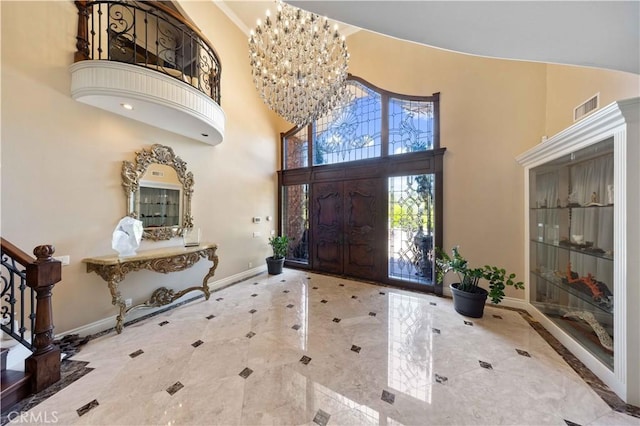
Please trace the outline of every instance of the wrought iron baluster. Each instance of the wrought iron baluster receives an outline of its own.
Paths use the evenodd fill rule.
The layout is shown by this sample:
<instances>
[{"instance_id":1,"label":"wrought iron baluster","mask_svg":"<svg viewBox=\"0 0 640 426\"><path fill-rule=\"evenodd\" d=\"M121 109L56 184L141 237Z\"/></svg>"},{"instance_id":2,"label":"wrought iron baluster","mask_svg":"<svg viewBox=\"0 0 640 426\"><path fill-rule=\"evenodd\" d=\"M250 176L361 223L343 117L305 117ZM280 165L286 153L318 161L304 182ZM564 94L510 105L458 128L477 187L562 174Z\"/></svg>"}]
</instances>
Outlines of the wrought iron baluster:
<instances>
[{"instance_id":1,"label":"wrought iron baluster","mask_svg":"<svg viewBox=\"0 0 640 426\"><path fill-rule=\"evenodd\" d=\"M145 39L144 43L145 59L145 65L149 65L149 60L148 39L148 25L149 27L148 18L148 13L145 9L145 16L144 20L145 28Z\"/></svg>"}]
</instances>

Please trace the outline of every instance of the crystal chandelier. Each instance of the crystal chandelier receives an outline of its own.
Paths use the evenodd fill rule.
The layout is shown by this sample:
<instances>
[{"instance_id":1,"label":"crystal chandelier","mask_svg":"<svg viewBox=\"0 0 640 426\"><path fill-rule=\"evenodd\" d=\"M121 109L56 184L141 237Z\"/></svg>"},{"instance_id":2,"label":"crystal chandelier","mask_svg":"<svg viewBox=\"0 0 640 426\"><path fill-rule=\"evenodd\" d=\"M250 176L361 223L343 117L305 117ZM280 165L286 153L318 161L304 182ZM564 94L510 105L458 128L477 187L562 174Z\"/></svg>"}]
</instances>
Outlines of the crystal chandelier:
<instances>
[{"instance_id":1,"label":"crystal chandelier","mask_svg":"<svg viewBox=\"0 0 640 426\"><path fill-rule=\"evenodd\" d=\"M300 126L307 124L330 111L333 107L340 103L346 91L344 83L347 76L348 54L344 36L341 37L336 26L332 29L327 20L309 12L299 9L277 0L277 11L272 19L269 10L263 24L259 19L255 30L251 31L249 40L250 62L254 82L261 97L268 107L290 122Z\"/></svg>"}]
</instances>

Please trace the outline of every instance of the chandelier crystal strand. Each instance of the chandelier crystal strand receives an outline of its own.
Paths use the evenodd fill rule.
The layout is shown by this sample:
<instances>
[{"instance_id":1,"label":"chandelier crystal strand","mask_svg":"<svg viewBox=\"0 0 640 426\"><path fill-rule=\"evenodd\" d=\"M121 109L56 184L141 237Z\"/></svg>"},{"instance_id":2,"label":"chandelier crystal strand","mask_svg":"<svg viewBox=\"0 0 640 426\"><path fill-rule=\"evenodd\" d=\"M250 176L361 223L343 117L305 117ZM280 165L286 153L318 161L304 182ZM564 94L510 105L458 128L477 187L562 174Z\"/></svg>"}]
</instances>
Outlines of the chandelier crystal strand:
<instances>
[{"instance_id":1,"label":"chandelier crystal strand","mask_svg":"<svg viewBox=\"0 0 640 426\"><path fill-rule=\"evenodd\" d=\"M258 20L256 28L251 31L249 40L250 62L254 83L262 99L268 107L290 122L300 126L307 124L325 114L341 102L344 95L349 55L344 37L339 34L337 26L331 28L328 20L317 15L291 6L278 0L276 14L272 17L268 10L264 23Z\"/></svg>"}]
</instances>

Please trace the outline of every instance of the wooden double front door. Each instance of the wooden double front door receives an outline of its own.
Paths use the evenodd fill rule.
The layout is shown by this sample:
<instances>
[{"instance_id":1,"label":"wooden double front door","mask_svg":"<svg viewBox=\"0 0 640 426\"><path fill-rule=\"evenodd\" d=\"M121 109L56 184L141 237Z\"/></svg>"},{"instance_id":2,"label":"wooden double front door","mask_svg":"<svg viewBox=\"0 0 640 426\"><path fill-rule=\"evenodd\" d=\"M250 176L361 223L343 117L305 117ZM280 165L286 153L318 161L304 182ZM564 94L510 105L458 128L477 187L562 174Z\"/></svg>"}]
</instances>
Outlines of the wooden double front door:
<instances>
[{"instance_id":1,"label":"wooden double front door","mask_svg":"<svg viewBox=\"0 0 640 426\"><path fill-rule=\"evenodd\" d=\"M317 270L374 280L382 279L386 270L385 261L386 240L385 236L386 226L384 181L380 178L313 183L311 192L312 226L312 266Z\"/></svg>"}]
</instances>

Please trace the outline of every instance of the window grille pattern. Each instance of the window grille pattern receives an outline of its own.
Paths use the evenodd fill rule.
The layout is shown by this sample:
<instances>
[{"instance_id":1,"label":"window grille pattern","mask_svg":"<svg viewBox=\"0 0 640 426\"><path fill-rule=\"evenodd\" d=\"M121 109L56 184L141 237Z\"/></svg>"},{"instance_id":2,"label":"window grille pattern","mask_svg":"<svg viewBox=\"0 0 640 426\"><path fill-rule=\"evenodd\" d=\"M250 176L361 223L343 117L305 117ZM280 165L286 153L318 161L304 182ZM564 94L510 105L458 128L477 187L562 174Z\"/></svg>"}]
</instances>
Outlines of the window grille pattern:
<instances>
[{"instance_id":1,"label":"window grille pattern","mask_svg":"<svg viewBox=\"0 0 640 426\"><path fill-rule=\"evenodd\" d=\"M308 165L308 131L307 127L303 127L293 134L289 136L285 137L284 153L285 157L284 164L284 169L291 169L307 167Z\"/></svg>"},{"instance_id":2,"label":"window grille pattern","mask_svg":"<svg viewBox=\"0 0 640 426\"><path fill-rule=\"evenodd\" d=\"M414 152L430 150L434 148L434 102L408 100L393 98L389 98L389 155L393 155Z\"/></svg>"},{"instance_id":3,"label":"window grille pattern","mask_svg":"<svg viewBox=\"0 0 640 426\"><path fill-rule=\"evenodd\" d=\"M308 235L309 225L309 212L308 208L309 184L297 185L285 186L283 189L283 235L290 237L290 249L286 259L307 263L309 259Z\"/></svg>"},{"instance_id":4,"label":"window grille pattern","mask_svg":"<svg viewBox=\"0 0 640 426\"><path fill-rule=\"evenodd\" d=\"M371 158L380 157L381 153L381 95L369 88L356 81L347 81L347 87L350 97L342 105L334 109L327 115L316 120L314 130L314 142L313 165L332 164Z\"/></svg>"},{"instance_id":5,"label":"window grille pattern","mask_svg":"<svg viewBox=\"0 0 640 426\"><path fill-rule=\"evenodd\" d=\"M435 219L435 177L431 174L391 177L388 181L389 195L389 236L388 240L389 268L389 277L423 283L433 283L434 259L433 247Z\"/></svg>"}]
</instances>

